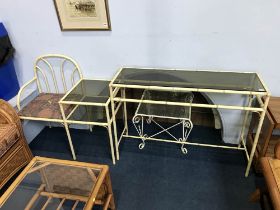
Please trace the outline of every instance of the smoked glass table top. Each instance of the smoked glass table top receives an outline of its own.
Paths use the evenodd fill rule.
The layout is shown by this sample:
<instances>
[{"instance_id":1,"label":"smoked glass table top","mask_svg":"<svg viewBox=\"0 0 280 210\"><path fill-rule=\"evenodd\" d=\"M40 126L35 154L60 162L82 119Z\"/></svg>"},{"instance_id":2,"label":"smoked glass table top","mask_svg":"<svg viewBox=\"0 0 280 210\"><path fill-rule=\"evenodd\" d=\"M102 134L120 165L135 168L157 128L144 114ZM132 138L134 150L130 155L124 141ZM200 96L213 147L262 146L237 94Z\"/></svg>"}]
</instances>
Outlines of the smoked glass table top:
<instances>
[{"instance_id":1,"label":"smoked glass table top","mask_svg":"<svg viewBox=\"0 0 280 210\"><path fill-rule=\"evenodd\" d=\"M98 168L80 165L76 161L76 163L68 161L65 163L56 163L56 159L52 159L51 161L37 161L24 173L22 173L18 176L23 176L21 181L15 184L12 192L7 199L1 209L50 209L57 209L61 205L61 209L71 209L74 205L76 201L79 201L76 209L83 209L87 202L91 197L93 190L102 171L101 167ZM66 202L61 203L64 198Z\"/></svg>"},{"instance_id":2,"label":"smoked glass table top","mask_svg":"<svg viewBox=\"0 0 280 210\"><path fill-rule=\"evenodd\" d=\"M85 79L80 81L78 85L71 91L65 97L62 102L65 101L81 102L98 103L106 103L109 98L109 82L111 81L103 80L89 80Z\"/></svg>"},{"instance_id":3,"label":"smoked glass table top","mask_svg":"<svg viewBox=\"0 0 280 210\"><path fill-rule=\"evenodd\" d=\"M63 104L64 107L70 104L72 112L69 116L66 116L67 120L74 121L78 123L81 122L92 122L107 123L106 113L105 106L106 102L108 106L109 100L109 81L105 80L84 80L80 81L78 85L65 96L61 103L67 102L69 104ZM81 103L76 106L76 102L81 102ZM75 102L72 105L71 102Z\"/></svg>"},{"instance_id":4,"label":"smoked glass table top","mask_svg":"<svg viewBox=\"0 0 280 210\"><path fill-rule=\"evenodd\" d=\"M182 70L165 70L161 69L129 68L123 68L119 74L113 82L113 84L130 85L156 86L171 87L193 88L206 89L228 90L243 91L266 92L265 88L262 83L260 79L256 73L227 72L211 71L204 71Z\"/></svg>"},{"instance_id":5,"label":"smoked glass table top","mask_svg":"<svg viewBox=\"0 0 280 210\"><path fill-rule=\"evenodd\" d=\"M98 106L78 105L78 106L74 111L69 117L67 120L74 121L78 123L81 122L86 122L90 123L92 122L107 123L106 112L105 108L102 106ZM110 112L110 109L109 110Z\"/></svg>"}]
</instances>

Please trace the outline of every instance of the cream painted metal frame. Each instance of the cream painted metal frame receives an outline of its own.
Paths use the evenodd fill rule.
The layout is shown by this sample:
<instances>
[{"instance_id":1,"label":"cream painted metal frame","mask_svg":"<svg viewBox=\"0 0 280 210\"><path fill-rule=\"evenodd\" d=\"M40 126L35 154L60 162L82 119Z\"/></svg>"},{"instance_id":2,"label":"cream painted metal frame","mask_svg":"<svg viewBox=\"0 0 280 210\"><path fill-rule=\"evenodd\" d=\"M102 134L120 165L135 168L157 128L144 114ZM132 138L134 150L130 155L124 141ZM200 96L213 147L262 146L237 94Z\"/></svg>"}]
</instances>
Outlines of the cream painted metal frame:
<instances>
[{"instance_id":1,"label":"cream painted metal frame","mask_svg":"<svg viewBox=\"0 0 280 210\"><path fill-rule=\"evenodd\" d=\"M160 71L168 71L171 77L173 72L176 73L176 71L187 77L189 73L186 69L166 69L144 68L140 68L126 67L119 70L112 80L109 86L113 118L113 119L116 153L117 160L119 160L119 146L124 136L133 139L142 139L138 136L129 135L128 131L127 116L127 103L137 103L158 104L206 108L215 109L240 110L246 111L245 112L239 143L237 146L228 146L196 143L187 141L185 142L179 142L168 139L149 138L145 139L148 140L190 145L228 149L241 150L245 152L248 163L246 169L245 174L246 178L248 176L258 141L262 125L266 111L270 96L270 92L259 75L257 73L247 72L210 71L206 70L192 71L193 76L195 77L196 73L201 75L207 73L218 75L224 74L227 76L238 74L240 78L245 78L249 75L254 74L259 85L263 88L259 90L246 90L238 89L238 82L236 82L236 86L233 81L227 88L219 87L215 84L205 85L206 78L200 82L198 78L196 85L188 84L184 86L184 83L173 81L169 82L161 81L163 82L157 81L154 83L134 78L133 82L129 82L129 77L126 77L124 72L135 71L153 71L157 78ZM164 101L146 100L131 98L126 98L126 89L151 90L173 91L184 92L192 92L224 94L231 95L237 94L247 97L247 105L242 106L219 104L206 104L188 103ZM246 145L246 135L245 131L250 112L255 112L259 114L259 123L258 123L251 151L249 151ZM116 124L116 116L121 105L123 105L124 114L124 128L119 136ZM252 104L254 98L258 103L259 107L253 107ZM266 97L263 103L261 97Z\"/></svg>"},{"instance_id":2,"label":"cream painted metal frame","mask_svg":"<svg viewBox=\"0 0 280 210\"><path fill-rule=\"evenodd\" d=\"M37 89L39 93L47 93L64 94L70 89L67 87L71 85L74 86L78 77L80 82L83 78L83 76L78 63L71 58L67 56L59 54L47 54L38 57L35 62L34 67L34 77L29 81L22 86L19 91L17 97L17 107L20 112L22 108L21 103L21 97L26 88L30 86L34 83L36 83ZM20 115L20 119L25 120L42 121L51 123L53 122L62 124L65 128L69 143L72 154L74 160L76 159L69 129L68 125L64 122L63 118L59 119L54 119L41 117L25 116ZM59 67L59 72L57 73L55 68L51 60L57 60ZM72 70L70 68L71 73L70 78L66 78L65 71L69 69L71 65ZM58 74L60 74L60 78L58 78ZM58 83L62 80L62 84ZM53 83L50 85L50 81ZM40 66L43 65L44 67ZM51 124L48 125L51 126Z\"/></svg>"},{"instance_id":3,"label":"cream painted metal frame","mask_svg":"<svg viewBox=\"0 0 280 210\"><path fill-rule=\"evenodd\" d=\"M111 101L109 95L109 80L89 79L81 79L78 83L69 90L59 102L60 107L62 114L64 123L66 128L70 124L86 125L90 126L91 131L93 126L98 126L105 127L108 132L111 153L111 157L114 165L116 163L115 159L114 144L112 133L112 124L113 120L112 115L110 112L111 108L110 103ZM69 114L65 114L63 106L67 105L75 106ZM101 115L102 120L98 120L98 115L103 114L104 112L104 120ZM92 113L94 108L99 108L99 112ZM83 109L80 113L78 109ZM78 115L74 115L78 113Z\"/></svg>"}]
</instances>

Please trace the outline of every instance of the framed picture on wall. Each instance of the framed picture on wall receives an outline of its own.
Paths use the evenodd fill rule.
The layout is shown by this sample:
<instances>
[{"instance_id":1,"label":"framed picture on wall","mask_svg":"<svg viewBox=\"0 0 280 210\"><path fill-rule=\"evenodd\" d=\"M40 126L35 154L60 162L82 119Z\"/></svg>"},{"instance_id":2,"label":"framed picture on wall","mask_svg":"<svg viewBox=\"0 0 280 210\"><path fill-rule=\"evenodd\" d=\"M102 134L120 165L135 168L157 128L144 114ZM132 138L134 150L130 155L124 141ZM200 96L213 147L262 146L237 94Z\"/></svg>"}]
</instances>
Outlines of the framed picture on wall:
<instances>
[{"instance_id":1,"label":"framed picture on wall","mask_svg":"<svg viewBox=\"0 0 280 210\"><path fill-rule=\"evenodd\" d=\"M111 27L108 6L108 0L54 0L54 2L58 17L61 30L111 30Z\"/></svg>"}]
</instances>

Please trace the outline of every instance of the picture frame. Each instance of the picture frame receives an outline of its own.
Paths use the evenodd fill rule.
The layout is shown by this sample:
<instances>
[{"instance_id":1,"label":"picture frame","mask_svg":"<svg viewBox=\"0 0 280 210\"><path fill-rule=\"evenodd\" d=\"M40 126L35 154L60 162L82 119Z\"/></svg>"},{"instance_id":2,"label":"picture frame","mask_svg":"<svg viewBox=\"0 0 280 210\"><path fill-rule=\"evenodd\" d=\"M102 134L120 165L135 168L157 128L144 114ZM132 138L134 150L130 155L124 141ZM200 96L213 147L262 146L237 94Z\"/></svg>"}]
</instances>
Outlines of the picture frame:
<instances>
[{"instance_id":1,"label":"picture frame","mask_svg":"<svg viewBox=\"0 0 280 210\"><path fill-rule=\"evenodd\" d=\"M108 1L106 0L54 0L54 2L59 22L62 31L71 30L111 30L110 15L109 16Z\"/></svg>"}]
</instances>

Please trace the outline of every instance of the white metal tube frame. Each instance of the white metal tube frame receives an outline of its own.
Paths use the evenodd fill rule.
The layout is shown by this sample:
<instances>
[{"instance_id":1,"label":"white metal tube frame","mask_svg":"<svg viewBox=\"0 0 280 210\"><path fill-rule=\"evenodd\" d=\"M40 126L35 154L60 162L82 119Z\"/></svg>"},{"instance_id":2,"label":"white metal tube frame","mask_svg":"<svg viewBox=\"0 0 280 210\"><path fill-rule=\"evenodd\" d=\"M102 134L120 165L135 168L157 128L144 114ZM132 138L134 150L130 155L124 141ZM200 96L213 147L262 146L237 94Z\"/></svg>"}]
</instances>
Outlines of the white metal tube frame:
<instances>
[{"instance_id":1,"label":"white metal tube frame","mask_svg":"<svg viewBox=\"0 0 280 210\"><path fill-rule=\"evenodd\" d=\"M245 140L241 138L243 138L243 130L239 141L241 145L235 146L225 146L221 145L207 144L195 143L187 141L183 142L174 141L173 139L169 140L164 139L152 138L147 137L144 141L149 140L166 142L200 146L221 148L225 149L244 150L248 161L245 173L245 177L248 177L249 173L256 149L261 129L269 100L270 96L270 92L265 84L258 74L257 75L262 84L264 88L264 92L248 91L225 90L215 89L193 88L172 87L168 87L140 85L136 85L116 84L114 83L116 79L123 69L121 68L114 77L109 84L112 113L114 132L116 152L116 157L119 161L119 146L123 137L128 137L132 139L143 139L143 137L139 136L128 135L128 129L126 125L118 138L116 120L117 111L115 107L115 102L120 102L124 104L129 102L134 103L163 104L168 105L184 106L197 107L222 109L235 110L241 110L253 112L258 112L260 115L259 121L251 150L250 152L248 151ZM180 102L158 101L149 100L133 99L126 98L125 94L121 94L121 97L117 97L119 91L121 90L130 89L154 90L189 92L215 93L222 94L231 94L246 95L249 97L256 97L259 103L260 96L265 96L264 103L258 105L261 107L251 107L251 102L246 106L227 105L221 104L206 104L184 103ZM126 117L125 121L127 122L127 110L125 105L123 111L125 112L124 116ZM243 126L247 125L243 122ZM248 120L247 117L243 120Z\"/></svg>"},{"instance_id":2,"label":"white metal tube frame","mask_svg":"<svg viewBox=\"0 0 280 210\"><path fill-rule=\"evenodd\" d=\"M81 79L78 83L63 96L59 102L60 107L62 113L63 121L65 128L68 128L70 124L76 124L94 126L92 125L105 127L108 131L109 140L111 153L111 158L114 165L116 163L115 158L115 153L113 140L112 131L112 124L113 120L110 116L109 107L110 102L110 98L104 103L83 102L81 101L67 101L66 99L69 94L84 80L89 80L87 79ZM79 106L87 106L85 107L91 106L95 106L104 107L106 116L106 122L83 121L77 120L70 120L70 118ZM64 112L63 105L75 105L75 106L71 112L66 116ZM72 154L74 156L76 156L69 131L69 129L66 129Z\"/></svg>"},{"instance_id":3,"label":"white metal tube frame","mask_svg":"<svg viewBox=\"0 0 280 210\"><path fill-rule=\"evenodd\" d=\"M75 86L75 75L78 74L79 81L82 80L83 76L79 67L76 61L69 57L64 55L58 54L47 54L41 56L36 59L34 66L34 77L29 81L22 86L19 91L17 97L17 107L19 112L21 109L21 97L23 93L27 88L31 84L36 82L36 85L39 93L43 93L42 86L42 80L44 85L47 92L49 93L53 92L50 85L47 77L44 71L39 65L40 62L43 62L48 68L45 69L45 71L48 70L51 76L51 78L54 84L54 93L59 93L58 84L58 78L54 75L56 75L52 66L48 59L57 59L61 60L60 70L64 93L66 93L68 89L67 88L64 72L65 70L64 66L66 62L72 63L74 68L72 69L71 78L72 86ZM49 126L51 122L60 123L65 126L64 120L59 118L55 119L45 118L34 117L22 116L18 116L23 120L27 120L40 121L49 122ZM68 127L65 127L69 143L74 161L76 158L73 148L71 138ZM43 77L41 82L39 74Z\"/></svg>"}]
</instances>

